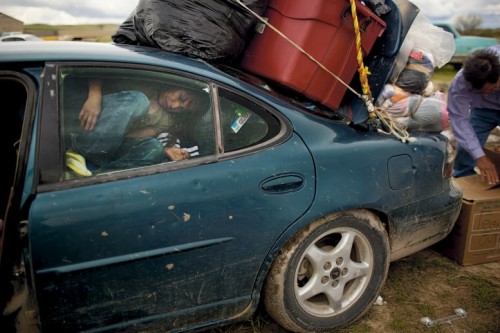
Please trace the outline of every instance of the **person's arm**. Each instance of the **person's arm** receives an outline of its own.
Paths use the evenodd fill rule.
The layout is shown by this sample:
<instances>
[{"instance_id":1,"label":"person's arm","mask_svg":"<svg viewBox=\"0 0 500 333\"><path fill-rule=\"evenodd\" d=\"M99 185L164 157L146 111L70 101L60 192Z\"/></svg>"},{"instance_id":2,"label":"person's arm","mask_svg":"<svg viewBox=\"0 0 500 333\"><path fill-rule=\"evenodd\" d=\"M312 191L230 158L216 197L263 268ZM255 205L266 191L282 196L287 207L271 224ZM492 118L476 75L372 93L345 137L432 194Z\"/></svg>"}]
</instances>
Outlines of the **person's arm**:
<instances>
[{"instance_id":1,"label":"person's arm","mask_svg":"<svg viewBox=\"0 0 500 333\"><path fill-rule=\"evenodd\" d=\"M482 180L492 184L498 183L498 175L494 164L487 158L475 133L470 122L470 107L472 99L472 93L460 72L449 87L448 94L447 106L451 125L458 144L470 154L476 162L481 174Z\"/></svg>"},{"instance_id":2,"label":"person's arm","mask_svg":"<svg viewBox=\"0 0 500 333\"><path fill-rule=\"evenodd\" d=\"M91 80L89 83L89 87L88 96L81 109L79 116L80 123L82 128L87 131L92 131L94 128L100 115L101 109L102 94L101 83L99 80Z\"/></svg>"},{"instance_id":3,"label":"person's arm","mask_svg":"<svg viewBox=\"0 0 500 333\"><path fill-rule=\"evenodd\" d=\"M163 148L164 154L169 160L174 161L178 161L187 159L190 157L189 152L184 149L176 147L168 146ZM137 138L140 137L148 137L155 138L158 134L156 129L152 127L134 131L127 134L127 137Z\"/></svg>"},{"instance_id":4,"label":"person's arm","mask_svg":"<svg viewBox=\"0 0 500 333\"><path fill-rule=\"evenodd\" d=\"M464 149L475 159L485 155L480 143L474 131L470 122L470 107L472 99L472 92L459 71L459 73L452 82L448 91L447 106L451 126L455 137L460 146Z\"/></svg>"}]
</instances>

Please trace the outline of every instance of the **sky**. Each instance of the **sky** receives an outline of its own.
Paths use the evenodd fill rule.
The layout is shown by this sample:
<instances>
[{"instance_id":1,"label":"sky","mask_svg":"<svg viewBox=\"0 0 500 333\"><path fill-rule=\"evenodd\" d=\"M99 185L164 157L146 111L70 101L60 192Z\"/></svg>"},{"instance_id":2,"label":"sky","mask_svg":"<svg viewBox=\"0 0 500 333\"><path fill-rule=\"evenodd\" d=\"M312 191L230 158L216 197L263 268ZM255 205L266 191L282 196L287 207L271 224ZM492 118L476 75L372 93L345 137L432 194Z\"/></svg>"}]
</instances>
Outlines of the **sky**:
<instances>
[{"instance_id":1,"label":"sky","mask_svg":"<svg viewBox=\"0 0 500 333\"><path fill-rule=\"evenodd\" d=\"M13 17L27 24L41 23L54 25L93 24L120 24L129 16L140 0L0 0L0 12ZM453 23L458 16L477 15L483 19L482 28L500 28L500 0L410 0L421 9L421 13L433 22L446 22Z\"/></svg>"}]
</instances>

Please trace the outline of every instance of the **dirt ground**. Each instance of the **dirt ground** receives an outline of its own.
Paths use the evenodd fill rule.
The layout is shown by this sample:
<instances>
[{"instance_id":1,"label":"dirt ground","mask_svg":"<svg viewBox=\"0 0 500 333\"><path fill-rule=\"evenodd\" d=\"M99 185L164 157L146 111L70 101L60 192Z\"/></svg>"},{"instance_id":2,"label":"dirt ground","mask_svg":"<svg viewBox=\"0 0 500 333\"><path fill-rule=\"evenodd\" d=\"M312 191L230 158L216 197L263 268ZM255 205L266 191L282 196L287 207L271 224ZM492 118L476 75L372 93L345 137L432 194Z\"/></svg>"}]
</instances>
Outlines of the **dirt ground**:
<instances>
[{"instance_id":1,"label":"dirt ground","mask_svg":"<svg viewBox=\"0 0 500 333\"><path fill-rule=\"evenodd\" d=\"M500 261L470 266L461 266L432 249L427 249L402 260L392 263L386 284L381 294L384 301L384 305L375 305L366 316L353 326L352 330L348 329L344 332L382 332L386 333L399 332L471 332L496 333L500 332ZM467 312L467 316L444 324L437 324L430 328L421 322L423 317L428 317L433 321L456 315L455 309L462 309ZM356 331L356 326L362 328ZM369 330L362 330L366 326Z\"/></svg>"},{"instance_id":2,"label":"dirt ground","mask_svg":"<svg viewBox=\"0 0 500 333\"><path fill-rule=\"evenodd\" d=\"M381 293L382 305L374 305L364 317L339 332L344 333L378 332L383 333L453 333L500 333L500 261L470 266L461 266L444 256L434 249L426 249L408 257L392 263L387 281ZM257 314L248 322L211 330L211 333L283 333L289 332L280 327L260 309ZM456 309L462 309L466 312L465 316L455 319ZM431 327L427 326L421 321L425 317L436 323ZM440 324L434 321L446 318L447 323Z\"/></svg>"}]
</instances>

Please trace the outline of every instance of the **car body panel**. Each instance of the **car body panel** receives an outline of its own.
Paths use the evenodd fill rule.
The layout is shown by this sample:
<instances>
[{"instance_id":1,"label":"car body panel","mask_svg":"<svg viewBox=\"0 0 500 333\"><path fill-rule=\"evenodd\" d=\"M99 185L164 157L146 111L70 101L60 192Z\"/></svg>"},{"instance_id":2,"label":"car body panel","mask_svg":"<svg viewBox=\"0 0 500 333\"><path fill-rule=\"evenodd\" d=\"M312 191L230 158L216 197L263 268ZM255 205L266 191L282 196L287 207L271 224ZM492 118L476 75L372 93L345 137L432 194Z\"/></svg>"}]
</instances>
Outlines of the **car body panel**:
<instances>
[{"instance_id":1,"label":"car body panel","mask_svg":"<svg viewBox=\"0 0 500 333\"><path fill-rule=\"evenodd\" d=\"M315 126L313 131L308 132L305 128L300 127L300 133L310 149L315 152L314 158L317 169L317 193L329 193L324 196L318 194L311 208L303 218L310 221L319 218L323 212L334 206L340 211L357 209L362 201L363 207L387 214L391 219L390 225L395 228L394 238L391 243L391 259L395 260L408 255L408 249L422 249L443 238L448 234L452 225L445 222L454 219L460 204L461 192L450 183L444 183L440 180L442 173L443 155L439 153L446 149L446 143L441 141L438 134L417 135L414 142L404 143L393 137L382 134L357 139L353 129L333 124L334 132L328 127ZM427 233L426 237L414 238L407 236L420 231ZM423 183L417 181L423 171L429 178ZM347 170L350 177L338 170ZM428 210L420 210L421 205L426 206ZM293 116L289 118L295 123ZM444 192L450 196L443 196ZM410 200L414 205L409 204Z\"/></svg>"},{"instance_id":2,"label":"car body panel","mask_svg":"<svg viewBox=\"0 0 500 333\"><path fill-rule=\"evenodd\" d=\"M75 330L83 321L87 328L108 325L106 310L112 303L115 313L137 312L146 317L214 303L221 298L234 305L230 314L227 309L224 315L236 315L248 306L257 273L277 235L271 231L275 229L284 229L306 211L314 196L314 178L311 156L297 136L269 151L212 164L143 177L40 194L32 202L30 212L31 252L39 299L47 306L41 311L48 329ZM280 194L267 192L261 184L272 175L295 175L301 182L300 188ZM86 314L62 327L51 323L50 318L65 318L84 309ZM69 286L84 284L104 277L106 281L101 287L83 291ZM104 218L95 207L109 207ZM286 165L275 164L283 160L289 161ZM253 230L260 230L258 239Z\"/></svg>"},{"instance_id":3,"label":"car body panel","mask_svg":"<svg viewBox=\"0 0 500 333\"><path fill-rule=\"evenodd\" d=\"M318 219L344 211L369 210L381 217L391 242L392 260L397 259L439 241L451 230L460 208L461 194L442 173L447 157L447 140L439 134L416 134L413 142L403 142L392 136L349 126L343 121L334 121L311 114L289 103L286 98L239 80L204 62L150 48L74 42L35 42L1 46L0 74L7 69L21 71L32 81L30 92L37 100L26 109L20 156L23 165L18 176L20 188L15 189L14 209L9 210L6 220L12 233L24 220L29 226L25 257L40 316L41 328L47 331L103 331L120 329L158 331L197 329L250 316L257 306L263 282L276 253L296 233ZM283 130L273 142L231 153L217 152L207 157L180 163L151 166L83 179L62 180L46 172L49 164L63 169L58 133L57 74L58 68L70 65L136 67L173 72L205 80L216 86L232 91L258 103L280 119Z\"/></svg>"}]
</instances>

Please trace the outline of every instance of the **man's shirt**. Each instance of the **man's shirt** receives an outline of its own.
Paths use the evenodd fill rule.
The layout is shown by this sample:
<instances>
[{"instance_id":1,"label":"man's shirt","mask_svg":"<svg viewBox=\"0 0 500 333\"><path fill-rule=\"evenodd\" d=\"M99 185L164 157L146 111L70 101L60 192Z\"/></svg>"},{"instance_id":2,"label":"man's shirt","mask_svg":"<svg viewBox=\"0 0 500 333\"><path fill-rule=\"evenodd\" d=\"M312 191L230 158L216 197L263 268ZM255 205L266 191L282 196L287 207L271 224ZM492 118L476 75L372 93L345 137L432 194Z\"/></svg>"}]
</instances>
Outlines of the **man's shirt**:
<instances>
[{"instance_id":1,"label":"man's shirt","mask_svg":"<svg viewBox=\"0 0 500 333\"><path fill-rule=\"evenodd\" d=\"M486 96L482 96L479 90L473 89L468 81L466 81L463 75L463 70L461 69L452 81L448 91L447 107L452 128L458 143L475 159L485 155L480 143L469 121L469 116L471 108L479 108L490 109L492 113L500 111L500 89ZM489 47L495 50L500 60L500 45Z\"/></svg>"}]
</instances>

